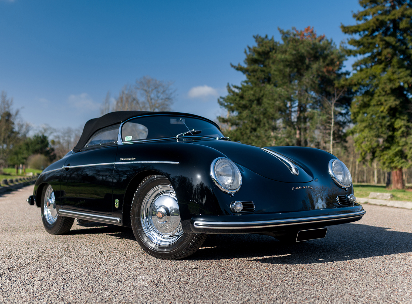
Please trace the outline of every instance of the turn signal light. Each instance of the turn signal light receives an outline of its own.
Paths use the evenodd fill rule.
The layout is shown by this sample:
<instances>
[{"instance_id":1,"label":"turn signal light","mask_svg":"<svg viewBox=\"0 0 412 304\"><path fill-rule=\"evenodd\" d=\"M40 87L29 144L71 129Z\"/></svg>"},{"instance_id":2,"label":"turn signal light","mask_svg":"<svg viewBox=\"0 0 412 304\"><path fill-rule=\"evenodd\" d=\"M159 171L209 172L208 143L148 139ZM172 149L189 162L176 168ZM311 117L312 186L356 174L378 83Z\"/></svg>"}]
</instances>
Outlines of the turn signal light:
<instances>
[{"instance_id":1,"label":"turn signal light","mask_svg":"<svg viewBox=\"0 0 412 304\"><path fill-rule=\"evenodd\" d=\"M235 213L241 212L243 209L243 205L242 203L238 201L235 201L231 203L230 206L231 211Z\"/></svg>"}]
</instances>

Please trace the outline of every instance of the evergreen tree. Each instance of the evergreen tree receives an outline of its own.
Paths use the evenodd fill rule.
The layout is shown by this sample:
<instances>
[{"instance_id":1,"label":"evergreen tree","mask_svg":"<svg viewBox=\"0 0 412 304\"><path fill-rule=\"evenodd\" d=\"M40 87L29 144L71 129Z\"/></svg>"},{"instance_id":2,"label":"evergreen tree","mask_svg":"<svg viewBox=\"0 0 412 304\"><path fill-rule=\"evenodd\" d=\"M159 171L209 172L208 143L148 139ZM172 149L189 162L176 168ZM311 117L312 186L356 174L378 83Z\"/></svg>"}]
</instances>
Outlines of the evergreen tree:
<instances>
[{"instance_id":1,"label":"evergreen tree","mask_svg":"<svg viewBox=\"0 0 412 304\"><path fill-rule=\"evenodd\" d=\"M324 101L331 99L340 79L346 75L341 71L345 57L342 51L336 47L334 43L323 36L317 36L313 28L309 27L302 32L294 29L287 31L280 30L282 37L282 42L277 42L272 38L255 35L256 46L246 48L244 65L231 66L246 75L246 80L242 82L241 86L227 85L228 96L219 98L219 104L228 110L228 117L218 117L219 121L227 125L228 129L227 135L234 140L240 140L245 143L259 146L282 145L313 146L322 148L326 147L325 138L331 127L329 114L333 111L340 116L336 120L335 129L339 129L338 137L342 135L348 111L341 108L348 108L347 94L340 94L336 100L337 108L329 109Z\"/></svg>"},{"instance_id":2,"label":"evergreen tree","mask_svg":"<svg viewBox=\"0 0 412 304\"><path fill-rule=\"evenodd\" d=\"M277 102L287 98L286 92L279 88L276 82L277 78L272 78L272 61L274 61L274 54L278 53L279 43L275 42L273 38L263 37L258 35L254 36L257 46L249 47L245 51L246 58L244 62L246 66L230 64L234 69L242 73L246 76L246 80L242 82L241 86L227 86L228 96L219 98L219 104L228 110L228 117L218 117L219 121L228 125L230 129L227 135L236 141L242 141L245 143L259 146L263 146L269 144L277 139L277 121L282 118L282 114L287 110L282 102Z\"/></svg>"},{"instance_id":3,"label":"evergreen tree","mask_svg":"<svg viewBox=\"0 0 412 304\"><path fill-rule=\"evenodd\" d=\"M31 155L38 154L44 155L48 159L49 163L53 161L56 157L54 153L54 149L51 147L47 136L43 134L37 134L32 137L25 138L22 142L14 146L9 155L8 160L8 165L14 165L25 164L27 160Z\"/></svg>"},{"instance_id":4,"label":"evergreen tree","mask_svg":"<svg viewBox=\"0 0 412 304\"><path fill-rule=\"evenodd\" d=\"M383 168L392 171L393 188L400 189L404 187L402 169L410 166L408 159L412 156L411 152L412 142L412 113L410 96L412 92L411 86L412 82L412 6L409 0L360 0L363 10L354 14L357 24L350 26L341 26L343 32L353 36L348 42L353 48L347 50L348 55L360 56L358 60L353 64L354 71L347 83L352 86L357 95L351 107L352 118L355 123L352 133L355 137L355 144L360 153L361 160L378 160Z\"/></svg>"}]
</instances>

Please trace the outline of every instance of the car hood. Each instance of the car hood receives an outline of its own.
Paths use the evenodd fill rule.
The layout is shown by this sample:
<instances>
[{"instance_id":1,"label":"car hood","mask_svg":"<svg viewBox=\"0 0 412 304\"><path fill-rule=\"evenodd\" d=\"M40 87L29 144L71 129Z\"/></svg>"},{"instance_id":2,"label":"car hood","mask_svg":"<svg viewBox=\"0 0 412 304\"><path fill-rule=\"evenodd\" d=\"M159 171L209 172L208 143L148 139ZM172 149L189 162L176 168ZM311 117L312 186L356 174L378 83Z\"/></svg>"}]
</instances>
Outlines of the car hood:
<instances>
[{"instance_id":1,"label":"car hood","mask_svg":"<svg viewBox=\"0 0 412 304\"><path fill-rule=\"evenodd\" d=\"M255 172L256 173L268 178L278 181L289 182L310 182L313 178L312 174L308 168L294 159L288 158L298 169L299 174L297 175L293 174L287 165L276 157L258 147L243 144L229 141L216 140L214 141L202 141L197 143L197 144L209 147L217 150L225 155L234 162Z\"/></svg>"}]
</instances>

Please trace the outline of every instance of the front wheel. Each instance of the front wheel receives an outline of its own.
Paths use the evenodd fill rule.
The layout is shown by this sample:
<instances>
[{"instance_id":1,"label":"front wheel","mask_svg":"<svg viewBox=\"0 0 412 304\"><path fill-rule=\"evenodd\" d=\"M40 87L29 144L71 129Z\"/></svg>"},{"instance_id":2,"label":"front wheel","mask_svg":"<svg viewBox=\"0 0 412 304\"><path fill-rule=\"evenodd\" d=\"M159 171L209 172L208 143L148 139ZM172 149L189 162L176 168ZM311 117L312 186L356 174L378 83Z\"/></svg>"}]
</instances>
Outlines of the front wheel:
<instances>
[{"instance_id":1,"label":"front wheel","mask_svg":"<svg viewBox=\"0 0 412 304\"><path fill-rule=\"evenodd\" d=\"M41 213L42 221L46 231L51 234L55 235L64 234L70 231L73 224L74 220L73 218L62 217L57 214L56 204L54 191L51 185L46 185L48 186L43 188L41 200Z\"/></svg>"},{"instance_id":2,"label":"front wheel","mask_svg":"<svg viewBox=\"0 0 412 304\"><path fill-rule=\"evenodd\" d=\"M144 250L151 255L157 258L164 259L182 259L196 252L206 239L206 235L202 234L187 233L183 231L181 221L179 207L175 192L168 179L163 176L157 175L153 175L145 178L141 183L135 193L131 208L131 224L136 239Z\"/></svg>"}]
</instances>

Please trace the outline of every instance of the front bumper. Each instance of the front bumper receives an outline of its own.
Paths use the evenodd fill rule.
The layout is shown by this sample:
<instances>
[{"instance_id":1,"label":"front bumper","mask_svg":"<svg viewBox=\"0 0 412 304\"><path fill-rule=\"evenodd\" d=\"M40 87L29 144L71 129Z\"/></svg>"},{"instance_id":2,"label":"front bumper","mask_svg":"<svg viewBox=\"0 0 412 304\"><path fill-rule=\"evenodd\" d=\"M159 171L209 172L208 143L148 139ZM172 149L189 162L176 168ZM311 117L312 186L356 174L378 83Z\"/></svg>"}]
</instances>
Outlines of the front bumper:
<instances>
[{"instance_id":1,"label":"front bumper","mask_svg":"<svg viewBox=\"0 0 412 304\"><path fill-rule=\"evenodd\" d=\"M192 231L196 233L248 233L271 232L289 230L296 230L322 227L356 221L361 219L366 211L360 206L354 206L354 207L330 209L325 209L309 211L268 214L249 214L222 216L199 216L192 218L191 225Z\"/></svg>"}]
</instances>

